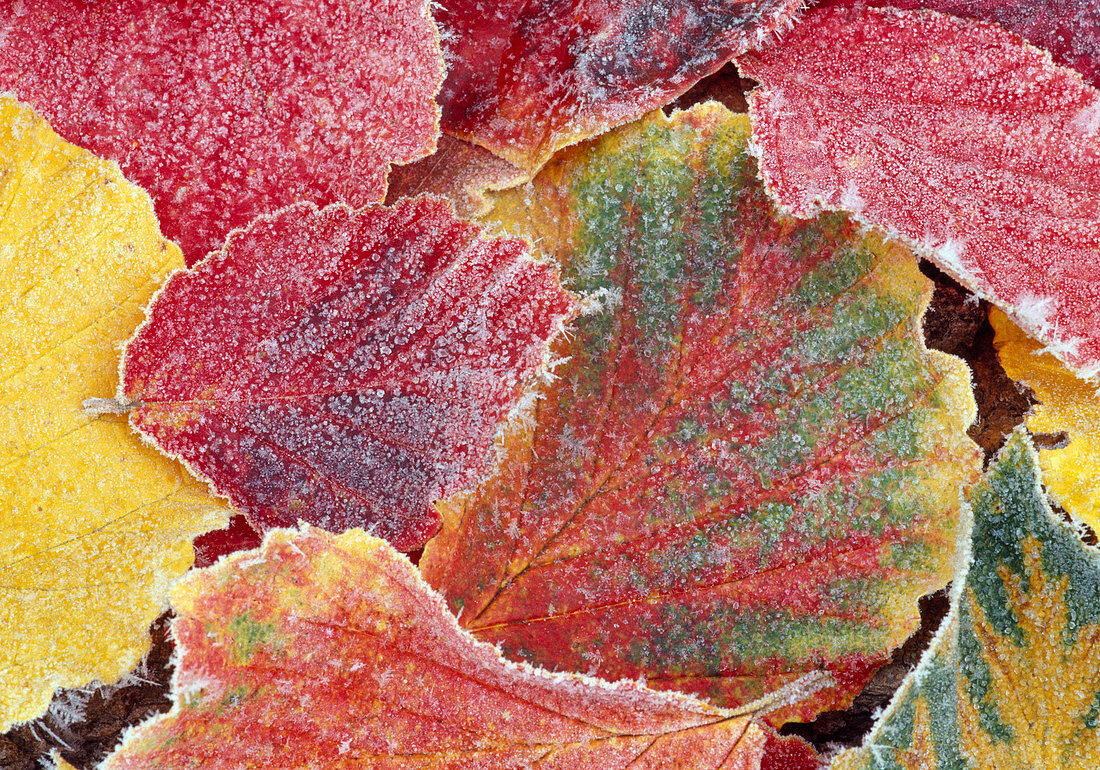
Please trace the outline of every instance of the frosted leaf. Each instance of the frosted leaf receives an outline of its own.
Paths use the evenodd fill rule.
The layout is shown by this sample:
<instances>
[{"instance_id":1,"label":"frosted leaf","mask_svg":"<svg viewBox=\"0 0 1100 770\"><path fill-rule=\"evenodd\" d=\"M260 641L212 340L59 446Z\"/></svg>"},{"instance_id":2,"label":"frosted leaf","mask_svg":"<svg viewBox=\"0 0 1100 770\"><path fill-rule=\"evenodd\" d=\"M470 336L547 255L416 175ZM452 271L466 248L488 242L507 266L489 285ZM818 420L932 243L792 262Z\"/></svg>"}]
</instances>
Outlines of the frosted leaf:
<instances>
[{"instance_id":1,"label":"frosted leaf","mask_svg":"<svg viewBox=\"0 0 1100 770\"><path fill-rule=\"evenodd\" d=\"M1100 764L1100 668L1094 651L1100 638L1100 552L1081 543L1074 531L1057 517L1047 504L1040 485L1038 459L1026 435L1020 431L1010 439L984 481L972 490L973 531L960 557L968 562L956 577L950 613L918 668L909 676L860 749L844 752L831 766L837 770L953 767L984 768L1057 768L1091 770Z\"/></svg>"},{"instance_id":2,"label":"frosted leaf","mask_svg":"<svg viewBox=\"0 0 1100 770\"><path fill-rule=\"evenodd\" d=\"M5 272L0 288L0 732L44 712L56 688L80 686L96 679L110 683L132 668L149 646L148 626L162 611L169 584L192 565L192 537L225 524L228 515L182 467L143 445L119 416L91 417L80 409L84 398L111 395L118 383L118 347L142 320L142 308L168 272L184 265L178 248L161 236L148 196L122 178L117 166L61 140L39 116L9 97L0 97L0 256Z\"/></svg>"},{"instance_id":3,"label":"frosted leaf","mask_svg":"<svg viewBox=\"0 0 1100 770\"><path fill-rule=\"evenodd\" d=\"M653 687L690 691L727 704L742 704L809 671L831 671L838 685L771 719L808 715L846 704L917 623L916 597L947 581L960 485L977 476L979 454L964 432L975 412L963 363L924 348L918 325L930 290L911 251L870 234L842 214L801 221L779 213L766 197L747 146L748 120L712 103L666 118L659 113L557 155L529 185L496 195L489 219L510 235L523 235L559 261L566 286L588 298L583 314L550 350L558 364L532 419L505 435L503 463L495 476L441 504L445 526L426 548L420 567L476 637L501 644L507 655L556 669L646 680Z\"/></svg>"},{"instance_id":4,"label":"frosted leaf","mask_svg":"<svg viewBox=\"0 0 1100 770\"><path fill-rule=\"evenodd\" d=\"M224 248L187 271L174 274L149 309L149 319L125 349L121 398L141 404L130 412L130 423L232 500L258 528L292 524L301 519L338 531L361 525L407 550L420 546L439 524L430 502L472 481L484 467L496 427L543 363L546 342L573 304L549 267L534 263L519 240L481 239L477 227L455 219L448 203L420 197L391 208L294 205L231 234Z\"/></svg>"},{"instance_id":5,"label":"frosted leaf","mask_svg":"<svg viewBox=\"0 0 1100 770\"><path fill-rule=\"evenodd\" d=\"M237 554L211 568L190 574L172 593L179 658L173 684L175 707L130 733L121 749L106 760L105 768L185 767L236 768L249 765L292 767L513 768L523 767L570 768L685 767L762 769L763 756L796 759L788 768L809 768L805 743L779 737L742 716L679 695L654 692L632 682L609 683L574 675L549 673L505 661L491 645L478 642L458 627L442 600L424 583L413 565L384 542L354 529L339 537L309 527L301 532L273 530L258 551Z\"/></svg>"},{"instance_id":6,"label":"frosted leaf","mask_svg":"<svg viewBox=\"0 0 1100 770\"><path fill-rule=\"evenodd\" d=\"M720 69L732 57L762 42L777 30L789 25L802 0L631 0L608 2L503 0L492 4L477 0L456 0L444 3L436 17L448 35L449 71L439 97L444 131L484 146L514 164L533 171L543 164L554 151L631 120L675 99L701 78Z\"/></svg>"},{"instance_id":7,"label":"frosted leaf","mask_svg":"<svg viewBox=\"0 0 1100 770\"><path fill-rule=\"evenodd\" d=\"M1100 112L1100 94L1073 71L1054 65L1047 54L991 23L958 19L935 13L846 6L811 10L780 44L740 57L741 72L762 84L748 96L755 138L767 187L785 208L799 216L849 208L852 185L859 191L858 217L927 247L927 255L969 289L997 304L1077 373L1090 378L1100 373L1100 137L1091 132L1092 116Z\"/></svg>"},{"instance_id":8,"label":"frosted leaf","mask_svg":"<svg viewBox=\"0 0 1100 770\"><path fill-rule=\"evenodd\" d=\"M906 10L931 9L957 16L995 22L1006 29L1019 35L1038 47L1049 51L1056 63L1075 69L1093 86L1100 86L1100 12L1094 0L824 0L818 5L866 5L876 7L893 7Z\"/></svg>"}]
</instances>

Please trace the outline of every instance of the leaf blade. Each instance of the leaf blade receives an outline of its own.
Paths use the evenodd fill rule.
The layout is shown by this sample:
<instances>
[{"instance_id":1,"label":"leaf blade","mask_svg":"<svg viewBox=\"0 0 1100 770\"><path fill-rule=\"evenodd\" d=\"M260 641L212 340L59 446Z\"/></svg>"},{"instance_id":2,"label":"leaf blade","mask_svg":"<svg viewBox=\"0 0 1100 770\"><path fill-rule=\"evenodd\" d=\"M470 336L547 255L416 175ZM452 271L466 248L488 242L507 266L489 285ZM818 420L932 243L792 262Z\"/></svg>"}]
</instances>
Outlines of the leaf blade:
<instances>
[{"instance_id":1,"label":"leaf blade","mask_svg":"<svg viewBox=\"0 0 1100 770\"><path fill-rule=\"evenodd\" d=\"M566 285L589 298L589 311L551 351L562 362L530 422L506 436L500 470L471 493L443 502L444 529L426 548L420 567L475 636L503 644L507 654L565 670L596 672L608 678L643 676L654 685L705 694L719 703L744 703L823 665L843 683L813 707L845 699L912 622L916 596L947 575L934 544L949 542L959 483L975 470L975 449L961 434L972 417L967 375L955 359L924 350L916 327L928 289L910 255L873 237L861 239L854 224L835 216L804 224L775 213L760 187L746 146L747 122L717 105L705 105L667 119L656 115L569 152L547 166L529 187L495 196L494 217L509 234L522 233L558 259ZM936 479L909 468L933 446L957 460ZM899 594L876 592L879 569L891 573Z\"/></svg>"},{"instance_id":2,"label":"leaf blade","mask_svg":"<svg viewBox=\"0 0 1100 770\"><path fill-rule=\"evenodd\" d=\"M973 489L974 524L969 557L946 622L920 665L909 677L863 746L837 757L836 768L959 766L966 764L978 767L1039 766L1082 768L1095 766L1100 749L1095 713L1100 691L1100 675L1091 652L1100 628L1096 611L1100 588L1100 553L1084 544L1051 510L1042 492L1038 458L1024 432L1012 436L984 481Z\"/></svg>"},{"instance_id":3,"label":"leaf blade","mask_svg":"<svg viewBox=\"0 0 1100 770\"><path fill-rule=\"evenodd\" d=\"M438 35L425 1L388 0L367 6L328 1L306 5L269 0L261 3L193 2L172 5L130 0L107 8L83 7L62 1L15 6L0 46L0 89L12 90L50 120L61 134L100 155L118 161L126 175L150 192L166 235L180 244L189 265L219 246L232 229L245 226L257 216L303 199L323 204L345 201L356 207L383 200L389 163L410 162L433 151L439 112L432 99L444 77Z\"/></svg>"},{"instance_id":4,"label":"leaf blade","mask_svg":"<svg viewBox=\"0 0 1100 770\"><path fill-rule=\"evenodd\" d=\"M697 2L533 3L514 0L496 5L491 14L477 2L462 0L440 9L440 24L455 40L455 57L439 97L443 112L442 125L446 132L485 147L508 161L534 172L557 150L637 118L669 102L737 55L791 22L802 0L753 0L749 2L701 3Z\"/></svg>"},{"instance_id":5,"label":"leaf blade","mask_svg":"<svg viewBox=\"0 0 1100 770\"><path fill-rule=\"evenodd\" d=\"M545 340L554 333L573 305L548 267L531 261L520 241L480 238L478 228L454 218L448 203L419 197L388 208L296 205L262 218L231 236L225 247L186 272L175 273L150 307L149 319L126 347L122 383L126 398L141 404L130 413L130 423L236 503L257 527L289 526L303 516L334 530L368 525L406 551L418 547L437 527L431 501L469 482L483 469L495 429L543 361Z\"/></svg>"},{"instance_id":6,"label":"leaf blade","mask_svg":"<svg viewBox=\"0 0 1100 770\"><path fill-rule=\"evenodd\" d=\"M175 634L182 651L174 685L178 699L172 711L137 729L105 766L179 766L199 760L211 766L236 766L245 761L397 767L508 767L534 762L553 767L599 767L654 766L691 760L697 767L755 766L766 747L766 733L751 722L682 696L658 694L626 681L613 685L581 677L547 673L505 662L491 646L479 643L459 628L444 604L423 581L414 567L384 542L354 529L338 537L313 529L271 531L259 551L234 555L213 568L193 573L174 591Z\"/></svg>"},{"instance_id":7,"label":"leaf blade","mask_svg":"<svg viewBox=\"0 0 1100 770\"><path fill-rule=\"evenodd\" d=\"M1040 447L1039 454L1045 485L1052 499L1093 528L1100 528L1100 490L1096 486L1093 467L1100 452L1100 395L1096 386L1077 378L1055 358L1008 320L1004 313L995 308L990 311L990 320L995 332L994 345L1008 376L1031 388L1039 402L1027 417L1027 427L1034 433L1067 434L1067 445L1055 448Z\"/></svg>"},{"instance_id":8,"label":"leaf blade","mask_svg":"<svg viewBox=\"0 0 1100 770\"><path fill-rule=\"evenodd\" d=\"M804 217L821 210L847 210L920 244L932 260L971 290L997 304L1086 379L1100 371L1100 338L1097 334L1097 252L1100 248L1100 135L1091 116L1100 114L1100 95L1072 71L1052 65L1048 55L992 24L952 18L938 13L840 7L810 12L782 45L746 55L738 62L743 72L763 84L749 96L755 139L763 156L762 171L771 192L793 213Z\"/></svg>"}]
</instances>

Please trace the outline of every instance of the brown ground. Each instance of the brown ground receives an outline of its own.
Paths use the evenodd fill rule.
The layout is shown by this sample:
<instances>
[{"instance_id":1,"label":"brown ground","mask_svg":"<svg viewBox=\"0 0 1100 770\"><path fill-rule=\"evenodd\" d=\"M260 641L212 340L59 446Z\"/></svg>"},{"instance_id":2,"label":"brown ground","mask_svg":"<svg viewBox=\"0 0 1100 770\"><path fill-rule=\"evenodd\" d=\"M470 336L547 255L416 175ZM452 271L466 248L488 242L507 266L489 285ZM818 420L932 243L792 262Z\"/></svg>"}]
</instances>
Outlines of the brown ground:
<instances>
[{"instance_id":1,"label":"brown ground","mask_svg":"<svg viewBox=\"0 0 1100 770\"><path fill-rule=\"evenodd\" d=\"M168 690L171 670L172 645L168 635L168 615L164 615L152 627L153 646L137 678L124 685L60 692L47 715L0 735L0 769L35 770L52 766L49 756L54 750L77 768L91 768L113 748L125 728L169 708ZM1034 400L1005 375L992 346L993 332L987 319L987 304L970 300L970 294L930 264L921 266L937 287L925 321L925 334L928 346L962 357L972 368L979 417L968 433L983 449L989 459L1030 408ZM822 750L858 744L871 725L876 711L884 707L909 670L915 666L948 608L945 589L920 600L922 627L898 650L847 710L822 713L813 723L787 725L782 732L800 735ZM728 66L683 95L673 106L682 108L711 97L736 110L744 110L743 86L734 69ZM84 715L77 720L60 716L66 703ZM1060 437L1047 437L1055 443Z\"/></svg>"}]
</instances>

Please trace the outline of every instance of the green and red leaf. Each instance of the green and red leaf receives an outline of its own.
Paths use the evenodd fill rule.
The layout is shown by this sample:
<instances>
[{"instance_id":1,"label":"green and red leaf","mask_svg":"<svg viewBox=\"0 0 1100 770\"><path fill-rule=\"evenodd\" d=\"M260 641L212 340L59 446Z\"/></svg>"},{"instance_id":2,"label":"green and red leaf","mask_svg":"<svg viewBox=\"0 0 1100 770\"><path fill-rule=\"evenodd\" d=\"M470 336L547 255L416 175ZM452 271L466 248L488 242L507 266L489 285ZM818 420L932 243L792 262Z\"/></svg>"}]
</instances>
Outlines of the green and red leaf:
<instances>
[{"instance_id":1,"label":"green and red leaf","mask_svg":"<svg viewBox=\"0 0 1100 770\"><path fill-rule=\"evenodd\" d=\"M575 675L551 674L506 661L491 645L478 642L460 628L442 600L425 583L413 565L384 542L355 529L337 537L313 528L300 532L277 530L269 533L261 550L233 555L212 568L192 573L175 588L173 633L179 649L172 711L139 727L106 763L107 768L276 766L280 767L507 768L654 768L679 767L757 770L765 753L804 760L808 747L777 737L748 719L677 694L656 693L630 681L613 684Z\"/></svg>"},{"instance_id":2,"label":"green and red leaf","mask_svg":"<svg viewBox=\"0 0 1100 770\"><path fill-rule=\"evenodd\" d=\"M431 153L437 134L438 109L433 100L444 75L438 37L426 0L373 0L369 3L205 0L166 3L150 0L92 3L47 0L4 3L0 29L0 91L11 91L45 117L64 138L119 163L125 175L151 193L163 232L180 244L189 265L220 245L231 229L244 226L255 217L303 199L323 205L341 201L357 206L383 200L389 163L405 163Z\"/></svg>"},{"instance_id":3,"label":"green and red leaf","mask_svg":"<svg viewBox=\"0 0 1100 770\"><path fill-rule=\"evenodd\" d=\"M765 182L781 204L800 217L824 210L847 210L921 244L936 263L966 286L1001 307L1084 378L1100 374L1100 95L1074 72L1052 64L1048 55L993 24L952 18L938 13L852 8L815 9L778 45L740 58L742 73L762 83L748 98Z\"/></svg>"},{"instance_id":4,"label":"green and red leaf","mask_svg":"<svg viewBox=\"0 0 1100 770\"><path fill-rule=\"evenodd\" d=\"M475 0L457 0L443 4L436 18L449 34L450 68L439 98L443 111L442 127L448 133L477 143L513 163L534 171L557 150L636 118L675 99L703 77L716 71L733 57L753 47L790 22L804 0L602 0L598 2L506 0L490 4Z\"/></svg>"},{"instance_id":5,"label":"green and red leaf","mask_svg":"<svg viewBox=\"0 0 1100 770\"><path fill-rule=\"evenodd\" d=\"M1058 768L1088 770L1100 766L1100 668L1095 652L1100 639L1100 552L1081 543L1077 533L1051 510L1042 491L1038 457L1024 433L1013 435L985 480L971 491L973 526L967 565L958 577L951 613L918 668L910 675L862 747L842 754L832 765L836 770L954 768Z\"/></svg>"},{"instance_id":6,"label":"green and red leaf","mask_svg":"<svg viewBox=\"0 0 1100 770\"><path fill-rule=\"evenodd\" d=\"M439 526L431 501L472 482L484 466L495 430L544 359L546 342L573 305L549 267L532 262L522 241L480 238L478 228L454 218L448 203L419 197L392 208L376 207L354 211L340 204L320 210L310 204L294 205L232 233L225 246L189 270L174 274L149 308L149 318L125 349L121 400L134 404L130 423L231 499L260 528L292 524L300 519L335 530L366 526L406 551L421 545Z\"/></svg>"},{"instance_id":7,"label":"green and red leaf","mask_svg":"<svg viewBox=\"0 0 1100 770\"><path fill-rule=\"evenodd\" d=\"M526 187L496 195L492 216L510 235L523 234L559 260L566 286L588 297L588 310L551 349L560 363L528 423L515 425L505 437L502 466L493 478L443 504L444 528L427 547L420 566L477 638L501 644L507 655L551 668L618 677L644 677L654 686L704 694L723 704L741 704L813 670L828 670L839 685L799 711L801 716L843 704L917 624L916 598L947 581L960 485L977 476L979 456L964 432L975 412L963 363L923 347L919 324L930 289L911 252L869 234L841 214L803 222L777 212L762 189L748 146L748 120L711 103L666 119L660 113L560 155Z\"/></svg>"}]
</instances>

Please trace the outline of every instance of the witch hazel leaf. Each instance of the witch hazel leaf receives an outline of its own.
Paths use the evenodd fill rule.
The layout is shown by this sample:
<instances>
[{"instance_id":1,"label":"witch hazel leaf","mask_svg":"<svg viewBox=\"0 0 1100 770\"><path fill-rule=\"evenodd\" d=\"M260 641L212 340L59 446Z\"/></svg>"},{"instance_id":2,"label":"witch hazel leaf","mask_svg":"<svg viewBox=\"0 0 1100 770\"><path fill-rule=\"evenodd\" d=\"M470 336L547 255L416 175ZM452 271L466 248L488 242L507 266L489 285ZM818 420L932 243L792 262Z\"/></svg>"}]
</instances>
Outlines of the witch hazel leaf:
<instances>
[{"instance_id":1,"label":"witch hazel leaf","mask_svg":"<svg viewBox=\"0 0 1100 770\"><path fill-rule=\"evenodd\" d=\"M1100 95L1074 72L1052 64L1048 55L993 24L951 18L940 13L833 7L809 12L781 44L740 58L741 72L762 84L749 97L754 133L768 190L796 216L809 216L821 210L847 210L916 242L940 266L968 288L998 305L1078 374L1088 379L1100 373Z\"/></svg>"},{"instance_id":2,"label":"witch hazel leaf","mask_svg":"<svg viewBox=\"0 0 1100 770\"><path fill-rule=\"evenodd\" d=\"M437 18L449 43L449 71L438 98L443 109L442 128L448 133L475 143L530 172L538 169L556 150L635 119L675 99L702 78L718 70L733 57L757 45L777 30L788 25L804 0L686 0L635 0L607 2L504 0L489 6L479 0L455 0L438 9Z\"/></svg>"},{"instance_id":3,"label":"witch hazel leaf","mask_svg":"<svg viewBox=\"0 0 1100 770\"><path fill-rule=\"evenodd\" d=\"M153 0L126 0L108 5L48 0L41 2L7 2L0 22L0 90L12 91L47 118L62 136L119 163L127 177L150 192L165 233L180 244L189 265L220 246L227 234L258 216L303 199L322 205L343 201L355 207L383 200L389 163L406 163L433 152L439 113L433 99L444 77L439 41L427 0L375 0L369 3L207 0L164 3Z\"/></svg>"},{"instance_id":4,"label":"witch hazel leaf","mask_svg":"<svg viewBox=\"0 0 1100 770\"><path fill-rule=\"evenodd\" d=\"M419 566L475 637L502 645L507 655L551 668L618 678L644 677L653 687L699 692L725 705L742 704L809 671L829 670L839 685L794 710L797 717L845 704L917 624L916 598L948 581L960 485L978 477L979 452L964 434L975 411L963 362L924 347L918 325L930 292L913 253L869 234L841 214L803 221L777 213L761 186L748 146L749 121L712 102L667 119L659 113L559 155L528 185L496 196L492 219L508 234L525 236L559 260L566 287L586 296L586 311L550 350L560 362L529 423L514 425L504 438L502 465L493 477L441 504L444 528L428 545Z\"/></svg>"},{"instance_id":5,"label":"witch hazel leaf","mask_svg":"<svg viewBox=\"0 0 1100 770\"><path fill-rule=\"evenodd\" d=\"M125 348L120 403L133 406L130 423L209 482L262 529L302 520L331 529L367 527L406 551L420 546L439 526L430 502L471 483L483 469L495 431L545 358L545 343L573 306L550 267L532 262L522 241L481 238L477 227L456 219L446 201L419 197L391 208L293 205L230 235L224 248L187 271L174 274L149 308L149 319Z\"/></svg>"},{"instance_id":6,"label":"witch hazel leaf","mask_svg":"<svg viewBox=\"0 0 1100 770\"><path fill-rule=\"evenodd\" d=\"M105 763L107 769L146 767L345 767L608 768L643 767L758 768L770 734L749 719L678 695L653 692L631 681L611 684L580 676L548 673L505 661L496 650L460 629L443 601L426 584L412 564L385 542L353 529L338 537L310 527L301 531L273 530L258 551L234 554L211 568L191 573L173 591L173 632L178 648L173 710L138 727Z\"/></svg>"},{"instance_id":7,"label":"witch hazel leaf","mask_svg":"<svg viewBox=\"0 0 1100 770\"><path fill-rule=\"evenodd\" d=\"M0 292L0 501L0 730L42 714L56 688L117 679L139 660L149 645L148 625L163 611L169 583L192 565L192 537L225 524L229 516L183 468L141 444L122 418L89 418L80 409L86 396L115 392L119 346L142 320L142 307L169 271L183 264L178 248L161 237L148 195L124 180L117 167L61 140L39 116L9 97L0 97L0 262L4 275Z\"/></svg>"},{"instance_id":8,"label":"witch hazel leaf","mask_svg":"<svg viewBox=\"0 0 1100 770\"><path fill-rule=\"evenodd\" d=\"M1092 769L1100 765L1100 669L1094 651L1100 640L1100 553L1080 541L1073 530L1050 510L1040 486L1038 459L1026 435L1018 431L1008 442L984 481L972 490L973 529L948 618L919 666L907 679L861 748L841 754L831 766L837 770L935 767Z\"/></svg>"},{"instance_id":9,"label":"witch hazel leaf","mask_svg":"<svg viewBox=\"0 0 1100 770\"><path fill-rule=\"evenodd\" d=\"M848 5L888 6L905 10L931 9L957 16L994 22L1026 39L1031 43L1050 52L1055 63L1072 68L1081 74L1086 83L1100 87L1100 11L1093 0L824 0L819 6Z\"/></svg>"},{"instance_id":10,"label":"witch hazel leaf","mask_svg":"<svg viewBox=\"0 0 1100 770\"><path fill-rule=\"evenodd\" d=\"M994 344L1007 375L1033 390L1039 403L1027 417L1027 427L1035 434L1066 434L1066 442L1062 446L1040 449L1039 454L1046 489L1055 502L1096 530L1100 530L1100 478L1097 473L1097 464L1100 459L1100 388L1076 377L1038 343L1030 338L999 310L992 307L989 318L995 332Z\"/></svg>"},{"instance_id":11,"label":"witch hazel leaf","mask_svg":"<svg viewBox=\"0 0 1100 770\"><path fill-rule=\"evenodd\" d=\"M486 213L491 206L485 192L506 189L530 178L531 174L476 145L444 134L439 137L437 151L429 156L407 166L396 167L391 174L387 195L387 204L424 193L445 198L453 203L457 215L464 217L475 217Z\"/></svg>"}]
</instances>

